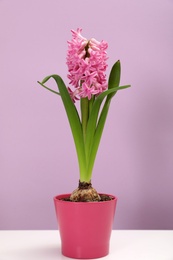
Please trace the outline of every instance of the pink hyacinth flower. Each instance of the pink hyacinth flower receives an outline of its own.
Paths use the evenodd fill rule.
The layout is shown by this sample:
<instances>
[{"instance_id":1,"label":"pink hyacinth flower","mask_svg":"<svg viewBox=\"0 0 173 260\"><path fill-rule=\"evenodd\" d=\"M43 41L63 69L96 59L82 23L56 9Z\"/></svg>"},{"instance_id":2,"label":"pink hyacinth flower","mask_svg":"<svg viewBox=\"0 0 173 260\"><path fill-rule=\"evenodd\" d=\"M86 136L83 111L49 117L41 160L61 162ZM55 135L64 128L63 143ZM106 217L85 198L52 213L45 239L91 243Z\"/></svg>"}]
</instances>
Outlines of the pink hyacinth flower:
<instances>
[{"instance_id":1,"label":"pink hyacinth flower","mask_svg":"<svg viewBox=\"0 0 173 260\"><path fill-rule=\"evenodd\" d=\"M77 28L77 31L72 30L72 40L68 42L67 62L68 70L68 76L70 83L75 89L73 92L70 88L69 92L73 100L74 101L78 99L77 97L83 98L87 97L90 101L93 95L97 95L101 93L107 89L107 84L105 72L107 67L107 63L106 62L108 58L107 56L106 49L108 48L108 44L104 41L100 42L93 38L88 40L81 35L82 29Z\"/></svg>"}]
</instances>

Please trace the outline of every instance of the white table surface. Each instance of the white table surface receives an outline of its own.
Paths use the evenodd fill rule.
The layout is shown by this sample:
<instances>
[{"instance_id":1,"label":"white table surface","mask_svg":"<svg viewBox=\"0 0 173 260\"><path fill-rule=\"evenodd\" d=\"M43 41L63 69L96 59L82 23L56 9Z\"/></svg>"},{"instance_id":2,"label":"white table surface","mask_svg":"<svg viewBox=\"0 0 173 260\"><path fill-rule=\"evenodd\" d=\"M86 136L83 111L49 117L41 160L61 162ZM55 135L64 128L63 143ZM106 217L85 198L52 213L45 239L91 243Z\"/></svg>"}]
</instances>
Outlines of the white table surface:
<instances>
[{"instance_id":1,"label":"white table surface","mask_svg":"<svg viewBox=\"0 0 173 260\"><path fill-rule=\"evenodd\" d=\"M129 231L121 230L113 230L112 233L110 247L110 254L107 256L100 259L107 260L173 260L173 231L137 231L127 230ZM60 242L59 231L54 230L52 231L0 231L0 260L60 260L71 259L61 255Z\"/></svg>"}]
</instances>

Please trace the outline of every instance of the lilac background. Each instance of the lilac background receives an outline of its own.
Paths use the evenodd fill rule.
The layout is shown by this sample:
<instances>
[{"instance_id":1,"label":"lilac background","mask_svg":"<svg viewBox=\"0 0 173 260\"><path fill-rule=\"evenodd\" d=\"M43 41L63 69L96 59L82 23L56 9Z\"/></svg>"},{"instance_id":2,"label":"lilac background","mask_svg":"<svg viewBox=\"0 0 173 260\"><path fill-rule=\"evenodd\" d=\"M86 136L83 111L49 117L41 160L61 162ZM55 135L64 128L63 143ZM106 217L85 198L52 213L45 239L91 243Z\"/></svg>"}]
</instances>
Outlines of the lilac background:
<instances>
[{"instance_id":1,"label":"lilac background","mask_svg":"<svg viewBox=\"0 0 173 260\"><path fill-rule=\"evenodd\" d=\"M36 82L53 73L60 74L68 85L66 61L67 40L71 38L70 29L83 28L83 35L88 38L93 37L99 40L105 39L109 44L108 54L109 58L108 74L115 60L120 59L122 64L122 77L121 84L131 84L132 88L118 93L112 104L102 139L93 174L93 186L99 191L117 195L119 199L115 218L114 229L173 229L173 75L173 0L167 0L128 0L114 1L89 0L85 1L77 0L70 1L64 0L30 0L26 1L18 0L0 0L0 174L0 229L53 229L57 228L52 197L60 193L68 193L76 188L78 181L78 167L72 137L63 107L59 97L41 88Z\"/></svg>"}]
</instances>

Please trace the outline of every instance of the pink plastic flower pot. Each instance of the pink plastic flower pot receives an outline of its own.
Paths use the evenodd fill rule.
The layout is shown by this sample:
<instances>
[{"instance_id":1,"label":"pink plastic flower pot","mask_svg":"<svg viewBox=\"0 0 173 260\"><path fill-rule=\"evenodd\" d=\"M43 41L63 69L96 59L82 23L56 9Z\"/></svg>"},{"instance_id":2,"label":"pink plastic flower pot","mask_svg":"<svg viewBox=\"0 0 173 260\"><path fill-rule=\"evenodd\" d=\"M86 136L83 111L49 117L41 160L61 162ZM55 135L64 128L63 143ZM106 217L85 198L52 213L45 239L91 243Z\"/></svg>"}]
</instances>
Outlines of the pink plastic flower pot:
<instances>
[{"instance_id":1,"label":"pink plastic flower pot","mask_svg":"<svg viewBox=\"0 0 173 260\"><path fill-rule=\"evenodd\" d=\"M105 256L109 253L109 244L114 216L117 200L117 198L111 195L109 195L112 199L112 200L100 202L77 202L63 201L62 198L66 198L70 196L70 194L65 194L54 197L54 201L60 234L61 240L61 245L62 255L73 258L84 259L99 258Z\"/></svg>"}]
</instances>

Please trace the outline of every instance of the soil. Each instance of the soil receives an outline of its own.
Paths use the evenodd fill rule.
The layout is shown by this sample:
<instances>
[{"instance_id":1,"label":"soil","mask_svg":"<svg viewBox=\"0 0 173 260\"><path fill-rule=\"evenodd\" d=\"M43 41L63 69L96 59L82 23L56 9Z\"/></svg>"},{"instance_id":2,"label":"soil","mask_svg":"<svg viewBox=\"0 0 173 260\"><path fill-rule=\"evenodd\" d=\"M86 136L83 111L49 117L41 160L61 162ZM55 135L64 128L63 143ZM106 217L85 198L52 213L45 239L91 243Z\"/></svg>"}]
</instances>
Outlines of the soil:
<instances>
[{"instance_id":1,"label":"soil","mask_svg":"<svg viewBox=\"0 0 173 260\"><path fill-rule=\"evenodd\" d=\"M105 194L99 194L101 199L102 200L97 201L99 202L112 200L113 199L109 196ZM65 198L61 199L64 201L67 201L74 202L70 200L70 197Z\"/></svg>"}]
</instances>

